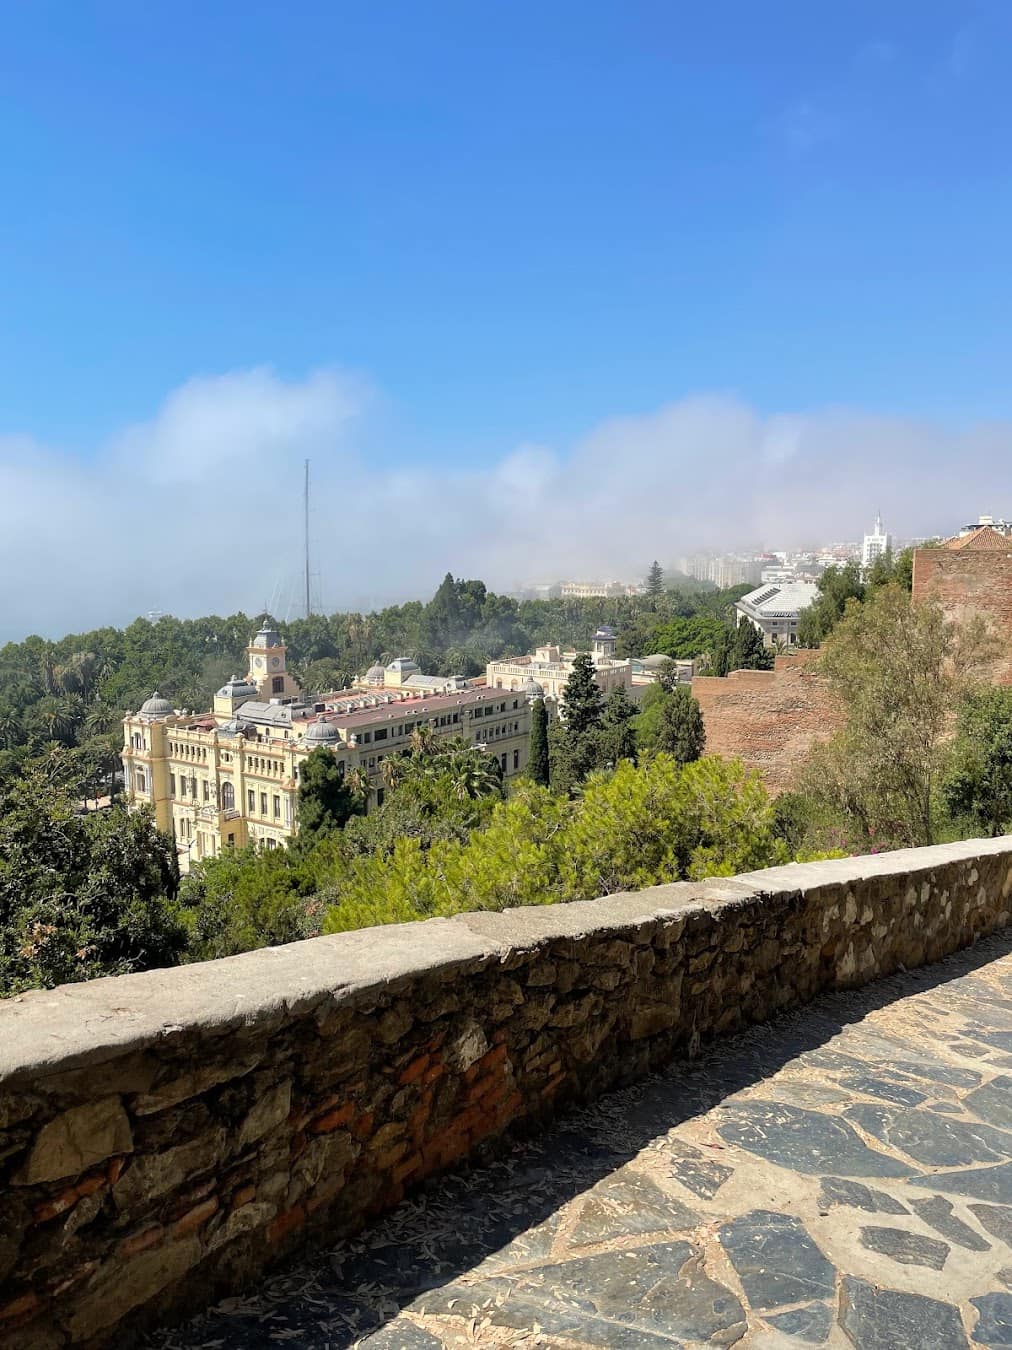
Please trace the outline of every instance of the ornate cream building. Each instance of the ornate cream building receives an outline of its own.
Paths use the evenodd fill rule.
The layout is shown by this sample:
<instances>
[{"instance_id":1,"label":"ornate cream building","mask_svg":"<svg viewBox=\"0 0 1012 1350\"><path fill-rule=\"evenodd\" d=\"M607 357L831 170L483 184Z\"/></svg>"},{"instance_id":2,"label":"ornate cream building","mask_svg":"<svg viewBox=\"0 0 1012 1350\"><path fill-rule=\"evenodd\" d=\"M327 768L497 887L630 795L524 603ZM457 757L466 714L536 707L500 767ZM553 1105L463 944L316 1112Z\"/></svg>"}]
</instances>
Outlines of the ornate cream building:
<instances>
[{"instance_id":1,"label":"ornate cream building","mask_svg":"<svg viewBox=\"0 0 1012 1350\"><path fill-rule=\"evenodd\" d=\"M489 688L521 692L528 698L543 697L551 712L556 712L566 685L573 671L573 663L578 653L574 650L562 650L553 644L537 647L533 654L504 658L488 663L486 671L486 683ZM661 668L667 665L668 657L653 656L642 659L619 659L615 657L616 637L613 629L604 625L595 633L590 654L594 664L595 680L606 698L616 688L623 688L632 701L639 702L646 687L655 682ZM691 679L693 662L677 662L680 678ZM688 668L684 676L681 668Z\"/></svg>"},{"instance_id":2,"label":"ornate cream building","mask_svg":"<svg viewBox=\"0 0 1012 1350\"><path fill-rule=\"evenodd\" d=\"M462 737L496 756L507 779L527 768L531 711L526 696L510 691L470 687L442 677L435 693L411 683L418 667L404 658L390 664L391 682L373 690L351 691L310 700L286 667L286 647L277 631L265 626L248 645L248 674L231 680L215 694L211 713L180 712L156 692L139 710L124 717L124 783L130 803L152 805L158 827L174 834L184 872L193 861L253 843L266 848L276 848L295 833L298 780L301 763L317 745L330 748L343 772L361 769L375 786L370 802L383 802L382 761L388 756L406 751L412 731L426 723L440 738ZM393 685L393 666L406 678Z\"/></svg>"}]
</instances>

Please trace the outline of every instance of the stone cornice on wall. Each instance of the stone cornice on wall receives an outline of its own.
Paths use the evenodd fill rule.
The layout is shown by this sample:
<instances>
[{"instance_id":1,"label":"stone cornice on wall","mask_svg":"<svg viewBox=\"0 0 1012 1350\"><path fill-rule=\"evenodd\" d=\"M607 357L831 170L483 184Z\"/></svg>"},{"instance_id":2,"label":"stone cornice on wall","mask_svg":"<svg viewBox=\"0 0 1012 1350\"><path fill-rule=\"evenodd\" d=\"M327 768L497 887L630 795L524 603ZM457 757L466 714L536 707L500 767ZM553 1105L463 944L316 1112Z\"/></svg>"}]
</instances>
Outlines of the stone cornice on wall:
<instances>
[{"instance_id":1,"label":"stone cornice on wall","mask_svg":"<svg viewBox=\"0 0 1012 1350\"><path fill-rule=\"evenodd\" d=\"M696 1053L706 1040L803 1004L818 994L937 959L1008 923L1012 909L1012 837L788 867L700 883L682 883L585 902L460 916L320 938L210 963L37 991L0 1003L0 1350L126 1342L139 1327L186 1312L258 1275L303 1241L350 1233L428 1176L503 1146L512 1133L643 1074L680 1052Z\"/></svg>"}]
</instances>

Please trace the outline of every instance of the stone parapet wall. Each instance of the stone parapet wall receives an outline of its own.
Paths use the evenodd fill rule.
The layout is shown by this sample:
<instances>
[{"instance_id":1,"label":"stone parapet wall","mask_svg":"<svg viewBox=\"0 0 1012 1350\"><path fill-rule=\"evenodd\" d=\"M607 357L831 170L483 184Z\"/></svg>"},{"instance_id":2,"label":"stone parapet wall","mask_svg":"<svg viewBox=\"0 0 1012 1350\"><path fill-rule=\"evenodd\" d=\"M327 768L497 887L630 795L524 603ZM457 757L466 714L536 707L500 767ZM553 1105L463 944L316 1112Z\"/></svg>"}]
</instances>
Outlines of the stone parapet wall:
<instances>
[{"instance_id":1,"label":"stone parapet wall","mask_svg":"<svg viewBox=\"0 0 1012 1350\"><path fill-rule=\"evenodd\" d=\"M724 880L670 885L595 901L456 917L322 938L210 963L27 994L0 1004L0 1348L125 1345L142 1326L198 1308L216 1294L240 1288L305 1240L349 1234L426 1178L467 1159L478 1159L561 1109L634 1079L677 1054L696 1054L707 1040L807 1002L817 994L937 959L1006 924L1012 911L1012 837L790 867Z\"/></svg>"},{"instance_id":2,"label":"stone parapet wall","mask_svg":"<svg viewBox=\"0 0 1012 1350\"><path fill-rule=\"evenodd\" d=\"M796 773L814 743L829 737L841 721L826 680L813 667L820 654L815 650L804 650L776 658L773 671L735 671L725 677L695 676L691 683L692 693L699 702L704 721L707 753L738 757L761 774L768 788L777 794L794 786Z\"/></svg>"}]
</instances>

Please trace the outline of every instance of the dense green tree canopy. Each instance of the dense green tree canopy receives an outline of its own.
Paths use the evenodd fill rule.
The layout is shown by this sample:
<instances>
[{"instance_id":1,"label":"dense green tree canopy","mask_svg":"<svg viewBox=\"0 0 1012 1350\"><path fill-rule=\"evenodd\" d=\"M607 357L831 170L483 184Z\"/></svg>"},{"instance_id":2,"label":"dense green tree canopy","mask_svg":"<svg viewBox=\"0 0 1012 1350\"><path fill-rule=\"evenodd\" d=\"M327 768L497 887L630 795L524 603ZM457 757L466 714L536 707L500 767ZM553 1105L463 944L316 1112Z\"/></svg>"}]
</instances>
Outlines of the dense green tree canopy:
<instances>
[{"instance_id":1,"label":"dense green tree canopy","mask_svg":"<svg viewBox=\"0 0 1012 1350\"><path fill-rule=\"evenodd\" d=\"M843 717L842 729L814 754L807 783L813 796L831 802L849 818L865 840L890 846L930 844L936 840L938 795L951 713L970 690L992 649L983 624L975 620L956 627L934 603L912 603L910 595L897 585L887 585L872 592L863 604L852 599L825 646L820 664L836 695Z\"/></svg>"},{"instance_id":2,"label":"dense green tree canopy","mask_svg":"<svg viewBox=\"0 0 1012 1350\"><path fill-rule=\"evenodd\" d=\"M148 813L127 814L123 809L88 815L79 814L60 779L37 766L0 794L0 994L171 964L183 949L185 938L173 905L179 881L174 843L155 829Z\"/></svg>"},{"instance_id":3,"label":"dense green tree canopy","mask_svg":"<svg viewBox=\"0 0 1012 1350\"><path fill-rule=\"evenodd\" d=\"M965 698L959 714L958 732L944 784L945 800L952 814L969 817L976 828L995 836L1012 829L1012 689L1004 687L976 691Z\"/></svg>"}]
</instances>

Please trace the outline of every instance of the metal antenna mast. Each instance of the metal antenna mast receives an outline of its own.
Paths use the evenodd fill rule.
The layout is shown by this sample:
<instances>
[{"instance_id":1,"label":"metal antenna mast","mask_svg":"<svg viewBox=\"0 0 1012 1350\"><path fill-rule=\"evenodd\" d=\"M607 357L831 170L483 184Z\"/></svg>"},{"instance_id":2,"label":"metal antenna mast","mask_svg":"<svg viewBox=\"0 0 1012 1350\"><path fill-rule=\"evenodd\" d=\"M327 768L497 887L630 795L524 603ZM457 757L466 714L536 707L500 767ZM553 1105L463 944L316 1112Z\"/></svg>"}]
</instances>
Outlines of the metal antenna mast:
<instances>
[{"instance_id":1,"label":"metal antenna mast","mask_svg":"<svg viewBox=\"0 0 1012 1350\"><path fill-rule=\"evenodd\" d=\"M310 584L309 531L309 477L310 461L306 459L305 464L304 499L304 530L305 552L305 602L306 618L310 617L311 611Z\"/></svg>"}]
</instances>

